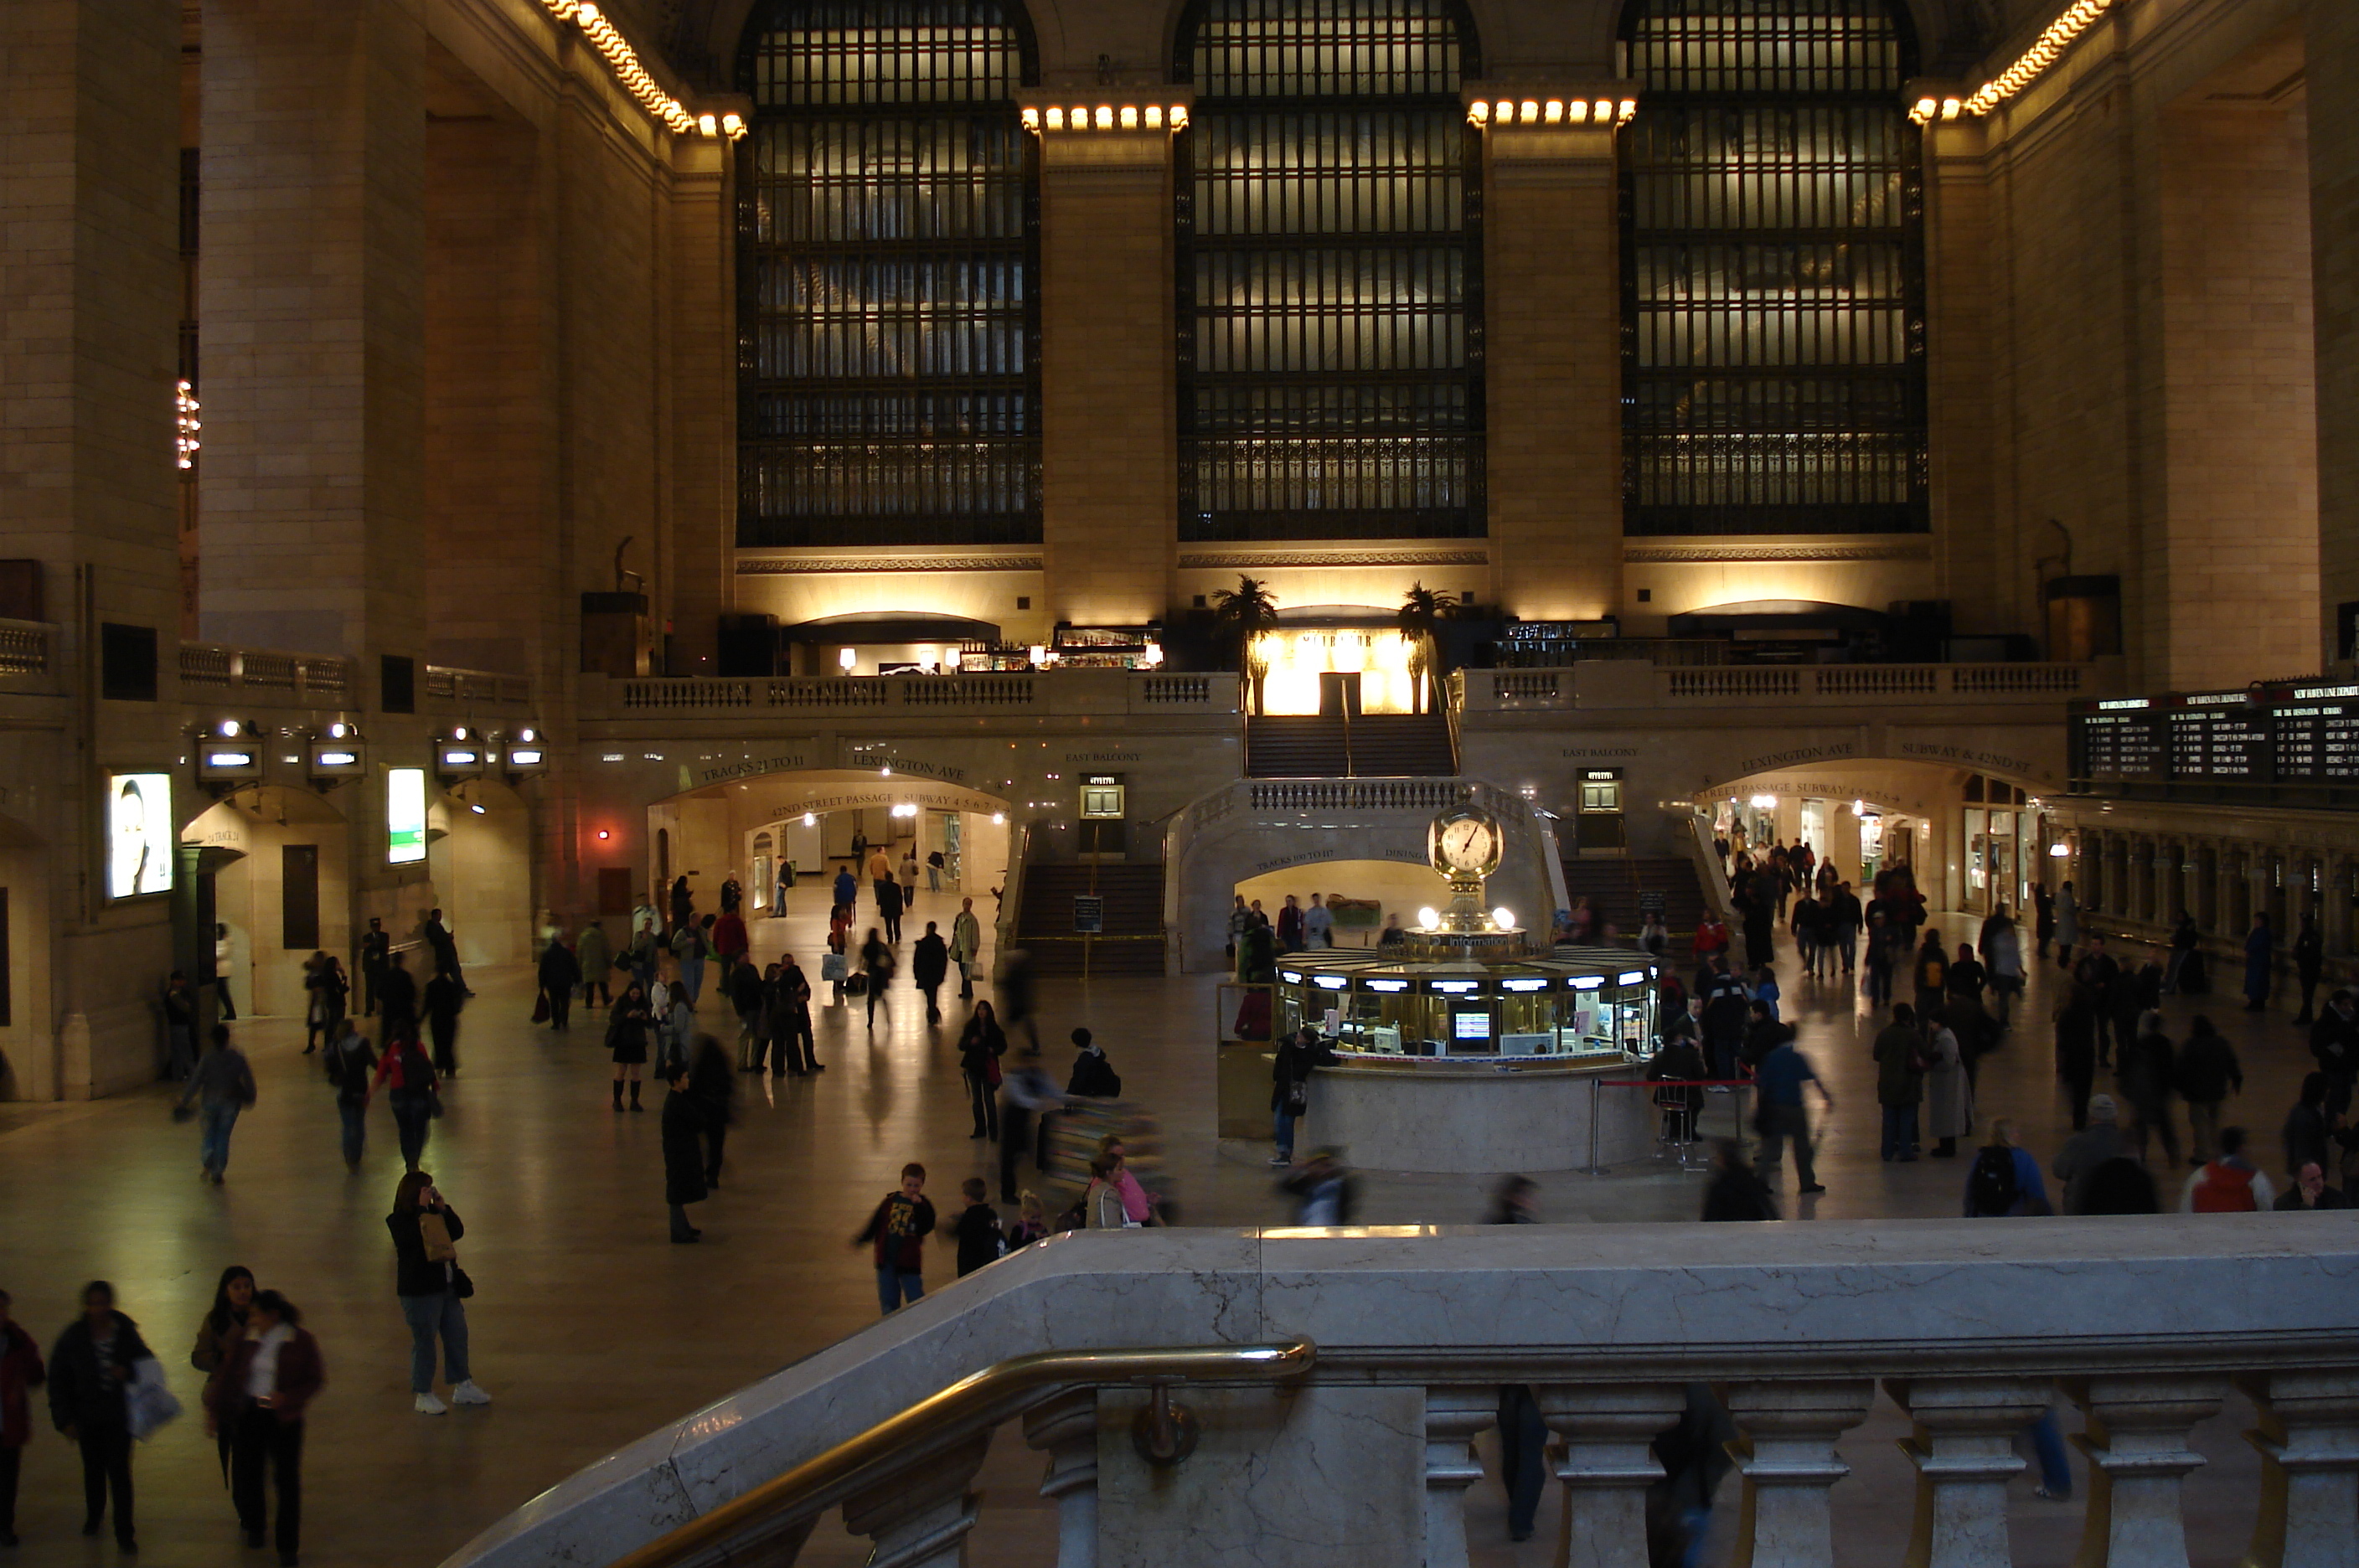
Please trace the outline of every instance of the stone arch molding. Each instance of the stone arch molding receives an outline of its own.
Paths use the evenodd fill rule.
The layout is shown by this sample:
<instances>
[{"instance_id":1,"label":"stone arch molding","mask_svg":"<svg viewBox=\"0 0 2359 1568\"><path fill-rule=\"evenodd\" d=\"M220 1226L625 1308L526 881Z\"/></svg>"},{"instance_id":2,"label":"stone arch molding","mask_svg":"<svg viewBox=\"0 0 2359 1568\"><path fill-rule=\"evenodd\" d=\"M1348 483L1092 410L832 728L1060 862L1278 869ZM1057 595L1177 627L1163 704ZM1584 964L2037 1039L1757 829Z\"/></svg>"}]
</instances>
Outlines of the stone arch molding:
<instances>
[{"instance_id":1,"label":"stone arch molding","mask_svg":"<svg viewBox=\"0 0 2359 1568\"><path fill-rule=\"evenodd\" d=\"M1336 861L1385 861L1406 865L1427 864L1427 828L1436 812L1469 800L1499 818L1506 836L1502 866L1488 886L1489 901L1514 909L1526 926L1541 926L1562 902L1562 876L1553 833L1527 800L1478 779L1342 779L1309 780L1241 779L1208 793L1174 814L1166 835L1165 916L1170 969L1180 974L1222 969L1232 890L1241 882L1269 872ZM1446 887L1437 873L1432 903L1445 902Z\"/></svg>"}]
</instances>

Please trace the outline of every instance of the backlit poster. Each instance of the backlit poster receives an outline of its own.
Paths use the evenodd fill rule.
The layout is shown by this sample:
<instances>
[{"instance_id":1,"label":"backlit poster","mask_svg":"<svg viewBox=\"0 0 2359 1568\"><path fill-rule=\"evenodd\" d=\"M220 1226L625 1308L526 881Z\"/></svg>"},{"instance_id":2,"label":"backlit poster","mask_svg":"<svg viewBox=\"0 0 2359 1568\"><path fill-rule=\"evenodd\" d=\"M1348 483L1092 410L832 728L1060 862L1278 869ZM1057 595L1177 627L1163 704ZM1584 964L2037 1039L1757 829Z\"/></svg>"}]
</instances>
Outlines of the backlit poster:
<instances>
[{"instance_id":1,"label":"backlit poster","mask_svg":"<svg viewBox=\"0 0 2359 1568\"><path fill-rule=\"evenodd\" d=\"M175 854L169 776L162 773L111 774L108 779L107 851L108 856L107 892L110 898L119 899L168 892L172 886Z\"/></svg>"},{"instance_id":2,"label":"backlit poster","mask_svg":"<svg viewBox=\"0 0 2359 1568\"><path fill-rule=\"evenodd\" d=\"M412 864L426 858L426 805L425 775L423 768L397 768L387 770L387 859L390 864Z\"/></svg>"}]
</instances>

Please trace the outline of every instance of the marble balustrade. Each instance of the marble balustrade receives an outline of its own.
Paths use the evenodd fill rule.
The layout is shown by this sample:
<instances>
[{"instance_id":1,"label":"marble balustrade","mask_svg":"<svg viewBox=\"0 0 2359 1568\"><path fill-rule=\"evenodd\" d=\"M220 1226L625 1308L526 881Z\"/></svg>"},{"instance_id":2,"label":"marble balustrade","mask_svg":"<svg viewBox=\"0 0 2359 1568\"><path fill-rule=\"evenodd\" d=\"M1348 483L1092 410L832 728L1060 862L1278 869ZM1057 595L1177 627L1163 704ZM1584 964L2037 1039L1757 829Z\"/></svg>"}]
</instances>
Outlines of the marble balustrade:
<instances>
[{"instance_id":1,"label":"marble balustrade","mask_svg":"<svg viewBox=\"0 0 2359 1568\"><path fill-rule=\"evenodd\" d=\"M606 1563L996 1361L1029 1351L1314 1340L1318 1363L1300 1385L1178 1389L1204 1427L1200 1447L1176 1469L1150 1470L1130 1441L1143 1388L1036 1390L961 1430L945 1430L699 1561L790 1563L817 1521L834 1508L891 1568L962 1564L977 1505L972 1484L994 1426L1019 1418L1060 1512L1059 1568L1201 1560L1299 1568L1304 1541L1323 1542L1322 1561L1448 1568L1467 1561L1462 1511L1474 1438L1495 1420L1499 1385L1529 1384L1549 1432L1569 1527L1560 1561L1584 1568L1645 1568L1645 1490L1659 1473L1647 1445L1683 1409L1687 1383L1712 1383L1737 1426L1738 1562L1753 1568L1826 1568L1833 1557L1829 1490L1847 1474L1843 1443L1882 1388L1912 1419L1918 1506L1894 1556L1924 1568L1999 1568L2009 1562L2005 1486L2023 1468L2012 1440L2060 1397L2085 1418L2076 1441L2090 1460L2082 1568L2184 1568L2180 1480L2200 1464L2189 1434L2236 1387L2254 1403L2264 1467L2247 1562L2273 1568L2359 1568L2359 1213L2011 1221L1076 1233L1024 1251L615 1454L535 1499L453 1556L449 1568L552 1568Z\"/></svg>"}]
</instances>

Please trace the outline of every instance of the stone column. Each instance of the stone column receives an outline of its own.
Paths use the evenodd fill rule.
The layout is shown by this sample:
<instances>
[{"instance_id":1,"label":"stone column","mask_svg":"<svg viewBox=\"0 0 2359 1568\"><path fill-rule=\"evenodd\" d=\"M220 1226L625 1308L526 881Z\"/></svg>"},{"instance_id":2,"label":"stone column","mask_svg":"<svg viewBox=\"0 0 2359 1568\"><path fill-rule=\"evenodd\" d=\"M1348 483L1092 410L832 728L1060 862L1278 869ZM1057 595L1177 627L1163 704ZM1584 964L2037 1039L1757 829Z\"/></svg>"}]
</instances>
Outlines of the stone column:
<instances>
[{"instance_id":1,"label":"stone column","mask_svg":"<svg viewBox=\"0 0 2359 1568\"><path fill-rule=\"evenodd\" d=\"M1024 94L1028 120L1038 120L1041 180L1041 412L1046 614L1039 623L1140 624L1163 618L1177 553L1177 441L1170 110L1186 93L1156 86L1146 90L1092 89ZM1076 108L1090 110L1092 129L1071 128ZM1097 128L1094 112L1103 103L1113 114L1111 125ZM1162 124L1149 127L1142 112L1151 101ZM1052 113L1065 128L1047 128Z\"/></svg>"},{"instance_id":2,"label":"stone column","mask_svg":"<svg viewBox=\"0 0 2359 1568\"><path fill-rule=\"evenodd\" d=\"M1966 1377L1886 1381L1886 1391L1911 1416L1916 1431L1901 1445L1918 1470L1915 1513L1905 1568L2006 1568L2010 1561L2006 1486L2026 1465L2014 1452L2014 1438L2046 1410L2050 1397L2046 1381L2027 1379Z\"/></svg>"},{"instance_id":3,"label":"stone column","mask_svg":"<svg viewBox=\"0 0 2359 1568\"><path fill-rule=\"evenodd\" d=\"M1475 1435L1496 1421L1500 1395L1496 1386L1430 1387L1425 1393L1425 1568L1462 1568L1469 1562L1464 1522L1464 1494L1468 1486L1484 1477L1484 1470L1472 1447Z\"/></svg>"},{"instance_id":4,"label":"stone column","mask_svg":"<svg viewBox=\"0 0 2359 1568\"><path fill-rule=\"evenodd\" d=\"M1595 123L1598 103L1617 111L1628 82L1595 81L1547 87L1467 85L1467 101L1486 103L1484 250L1484 382L1488 511L1495 593L1502 610L1528 620L1589 619L1622 612L1621 259L1614 120ZM1512 119L1495 112L1502 101L1516 110ZM1580 105L1584 118L1573 124L1569 104ZM1521 112L1527 100L1538 111L1527 120Z\"/></svg>"},{"instance_id":5,"label":"stone column","mask_svg":"<svg viewBox=\"0 0 2359 1568\"><path fill-rule=\"evenodd\" d=\"M1655 1436L1679 1421L1686 1407L1685 1389L1678 1383L1614 1386L1547 1386L1535 1389L1543 1417L1567 1447L1558 1475L1565 1487L1562 1568L1647 1568L1646 1489L1664 1475L1649 1448Z\"/></svg>"},{"instance_id":6,"label":"stone column","mask_svg":"<svg viewBox=\"0 0 2359 1568\"><path fill-rule=\"evenodd\" d=\"M302 0L203 0L202 257L200 289L206 448L201 471L201 628L208 639L352 655L422 651L425 38L418 0L357 0L325 7Z\"/></svg>"},{"instance_id":7,"label":"stone column","mask_svg":"<svg viewBox=\"0 0 2359 1568\"><path fill-rule=\"evenodd\" d=\"M1056 1568L1094 1568L1097 1560L1098 1389L1086 1388L1065 1394L1028 1413L1024 1421L1027 1445L1048 1453L1049 1460L1038 1495L1056 1500L1059 1510L1059 1552Z\"/></svg>"},{"instance_id":8,"label":"stone column","mask_svg":"<svg viewBox=\"0 0 2359 1568\"><path fill-rule=\"evenodd\" d=\"M737 405L733 153L726 141L696 136L672 141L669 200L658 216L670 231L670 436L672 453L670 571L668 581L677 674L716 674L718 616L735 604L732 564L735 535Z\"/></svg>"},{"instance_id":9,"label":"stone column","mask_svg":"<svg viewBox=\"0 0 2359 1568\"><path fill-rule=\"evenodd\" d=\"M987 1452L990 1434L986 1432L846 1499L843 1517L850 1533L870 1536L875 1545L866 1568L965 1568L967 1537L977 1519L977 1497L968 1489Z\"/></svg>"},{"instance_id":10,"label":"stone column","mask_svg":"<svg viewBox=\"0 0 2359 1568\"><path fill-rule=\"evenodd\" d=\"M2261 1505L2246 1562L2250 1568L2359 1568L2359 1535L2353 1523L2359 1511L2359 1369L2338 1367L2326 1370L2249 1374L2237 1382L2261 1411L2262 1428L2245 1434L2265 1456Z\"/></svg>"},{"instance_id":11,"label":"stone column","mask_svg":"<svg viewBox=\"0 0 2359 1568\"><path fill-rule=\"evenodd\" d=\"M1738 1384L1729 1393L1728 1409L1742 1435L1734 1448L1744 1486L1734 1568L1823 1568L1833 1560L1829 1488L1850 1473L1834 1448L1841 1434L1864 1419L1875 1392L1872 1381L1864 1378Z\"/></svg>"},{"instance_id":12,"label":"stone column","mask_svg":"<svg viewBox=\"0 0 2359 1568\"><path fill-rule=\"evenodd\" d=\"M2091 1462L2090 1493L2078 1563L2082 1568L2186 1568L2188 1561L2181 1506L2182 1478L2206 1462L2187 1446L2191 1427L2218 1410L2225 1380L2216 1377L2091 1377L2067 1386L2088 1418L2088 1432L2071 1436Z\"/></svg>"},{"instance_id":13,"label":"stone column","mask_svg":"<svg viewBox=\"0 0 2359 1568\"><path fill-rule=\"evenodd\" d=\"M2303 9L2313 315L2321 571L2321 643L2324 658L2335 657L2336 610L2339 604L2359 600L2359 122L2347 110L2359 93L2359 9L2341 0L2307 0Z\"/></svg>"}]
</instances>

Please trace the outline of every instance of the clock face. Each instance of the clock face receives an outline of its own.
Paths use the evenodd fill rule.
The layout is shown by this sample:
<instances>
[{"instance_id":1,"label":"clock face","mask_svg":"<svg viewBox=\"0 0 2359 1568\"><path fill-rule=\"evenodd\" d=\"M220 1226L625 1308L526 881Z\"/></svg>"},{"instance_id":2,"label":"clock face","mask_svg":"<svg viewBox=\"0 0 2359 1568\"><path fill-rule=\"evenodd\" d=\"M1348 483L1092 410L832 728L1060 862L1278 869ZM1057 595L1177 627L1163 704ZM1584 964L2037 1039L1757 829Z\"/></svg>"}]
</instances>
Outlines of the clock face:
<instances>
[{"instance_id":1,"label":"clock face","mask_svg":"<svg viewBox=\"0 0 2359 1568\"><path fill-rule=\"evenodd\" d=\"M1446 875L1486 877L1496 868L1501 857L1502 833L1497 822L1486 813L1474 809L1463 809L1444 814L1436 821L1430 840L1434 866Z\"/></svg>"}]
</instances>

